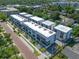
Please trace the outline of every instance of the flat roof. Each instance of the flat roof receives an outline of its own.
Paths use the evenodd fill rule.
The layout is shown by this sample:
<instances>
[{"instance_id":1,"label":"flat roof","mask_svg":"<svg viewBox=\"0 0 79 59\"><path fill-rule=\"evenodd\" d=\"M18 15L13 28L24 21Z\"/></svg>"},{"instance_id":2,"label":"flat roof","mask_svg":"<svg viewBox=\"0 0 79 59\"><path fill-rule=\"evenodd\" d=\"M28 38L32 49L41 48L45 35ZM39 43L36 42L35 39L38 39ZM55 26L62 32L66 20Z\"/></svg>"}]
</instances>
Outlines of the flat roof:
<instances>
[{"instance_id":1,"label":"flat roof","mask_svg":"<svg viewBox=\"0 0 79 59\"><path fill-rule=\"evenodd\" d=\"M16 19L17 20L22 21L27 20L27 19L17 14L12 14L14 15L9 15L12 17Z\"/></svg>"},{"instance_id":2,"label":"flat roof","mask_svg":"<svg viewBox=\"0 0 79 59\"><path fill-rule=\"evenodd\" d=\"M22 15L26 15L28 13L24 12L22 12L18 14Z\"/></svg>"},{"instance_id":3,"label":"flat roof","mask_svg":"<svg viewBox=\"0 0 79 59\"><path fill-rule=\"evenodd\" d=\"M41 23L48 26L55 25L55 23L51 21L47 20Z\"/></svg>"},{"instance_id":4,"label":"flat roof","mask_svg":"<svg viewBox=\"0 0 79 59\"><path fill-rule=\"evenodd\" d=\"M48 29L37 24L31 21L32 22L24 22L24 24L35 31L36 31L44 36L48 38L49 37L55 34L55 32Z\"/></svg>"},{"instance_id":5,"label":"flat roof","mask_svg":"<svg viewBox=\"0 0 79 59\"><path fill-rule=\"evenodd\" d=\"M58 25L55 27L54 28L58 30L66 33L72 29L72 28L62 25Z\"/></svg>"},{"instance_id":6,"label":"flat roof","mask_svg":"<svg viewBox=\"0 0 79 59\"><path fill-rule=\"evenodd\" d=\"M36 21L43 21L45 19L35 16L29 18Z\"/></svg>"},{"instance_id":7,"label":"flat roof","mask_svg":"<svg viewBox=\"0 0 79 59\"><path fill-rule=\"evenodd\" d=\"M27 17L32 17L34 15L29 14L27 14L23 16Z\"/></svg>"},{"instance_id":8,"label":"flat roof","mask_svg":"<svg viewBox=\"0 0 79 59\"><path fill-rule=\"evenodd\" d=\"M13 8L9 7L11 8L7 7L5 8L7 9L1 10L0 11L4 12L13 11L19 11L15 8Z\"/></svg>"},{"instance_id":9,"label":"flat roof","mask_svg":"<svg viewBox=\"0 0 79 59\"><path fill-rule=\"evenodd\" d=\"M23 13L19 13L20 15L25 17L29 17L34 16L25 12L21 12Z\"/></svg>"}]
</instances>

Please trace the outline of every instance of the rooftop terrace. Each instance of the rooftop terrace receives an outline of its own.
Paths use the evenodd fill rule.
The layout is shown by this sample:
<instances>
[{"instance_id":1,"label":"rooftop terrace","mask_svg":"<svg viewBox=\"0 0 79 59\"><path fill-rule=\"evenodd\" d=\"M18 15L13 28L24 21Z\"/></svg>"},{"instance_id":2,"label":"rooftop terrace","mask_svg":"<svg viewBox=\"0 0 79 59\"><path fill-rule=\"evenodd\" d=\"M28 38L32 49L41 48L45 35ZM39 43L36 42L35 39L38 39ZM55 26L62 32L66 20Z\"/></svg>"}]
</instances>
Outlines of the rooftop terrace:
<instances>
[{"instance_id":1,"label":"rooftop terrace","mask_svg":"<svg viewBox=\"0 0 79 59\"><path fill-rule=\"evenodd\" d=\"M26 15L28 13L25 12L23 12L18 14L22 15Z\"/></svg>"},{"instance_id":2,"label":"rooftop terrace","mask_svg":"<svg viewBox=\"0 0 79 59\"><path fill-rule=\"evenodd\" d=\"M48 26L55 25L55 23L51 21L47 20L41 23Z\"/></svg>"},{"instance_id":3,"label":"rooftop terrace","mask_svg":"<svg viewBox=\"0 0 79 59\"><path fill-rule=\"evenodd\" d=\"M18 20L18 21L22 21L29 20L17 14L15 14L10 16Z\"/></svg>"},{"instance_id":4,"label":"rooftop terrace","mask_svg":"<svg viewBox=\"0 0 79 59\"><path fill-rule=\"evenodd\" d=\"M72 28L62 25L58 25L54 28L56 29L65 33L66 33L72 29Z\"/></svg>"},{"instance_id":5,"label":"rooftop terrace","mask_svg":"<svg viewBox=\"0 0 79 59\"><path fill-rule=\"evenodd\" d=\"M36 21L43 21L45 19L35 16L29 18Z\"/></svg>"}]
</instances>

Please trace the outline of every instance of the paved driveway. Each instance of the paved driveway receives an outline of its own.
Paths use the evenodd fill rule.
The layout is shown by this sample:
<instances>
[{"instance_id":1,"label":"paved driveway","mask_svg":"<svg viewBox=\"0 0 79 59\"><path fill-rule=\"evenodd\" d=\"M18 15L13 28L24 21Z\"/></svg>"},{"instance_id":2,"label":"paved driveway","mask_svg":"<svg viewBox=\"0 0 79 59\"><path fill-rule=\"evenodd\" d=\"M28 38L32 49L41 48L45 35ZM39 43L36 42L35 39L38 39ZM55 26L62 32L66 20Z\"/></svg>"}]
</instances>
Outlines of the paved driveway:
<instances>
[{"instance_id":1,"label":"paved driveway","mask_svg":"<svg viewBox=\"0 0 79 59\"><path fill-rule=\"evenodd\" d=\"M11 30L9 26L6 26L8 25L4 22L0 22L0 25L4 28L6 32L11 34L11 37L13 41L19 49L22 54L24 58L25 59L37 59L37 58L30 50L20 39L16 34L17 33L15 33Z\"/></svg>"},{"instance_id":2,"label":"paved driveway","mask_svg":"<svg viewBox=\"0 0 79 59\"><path fill-rule=\"evenodd\" d=\"M61 52L68 57L70 59L79 59L79 54L75 53L70 47L67 47Z\"/></svg>"}]
</instances>

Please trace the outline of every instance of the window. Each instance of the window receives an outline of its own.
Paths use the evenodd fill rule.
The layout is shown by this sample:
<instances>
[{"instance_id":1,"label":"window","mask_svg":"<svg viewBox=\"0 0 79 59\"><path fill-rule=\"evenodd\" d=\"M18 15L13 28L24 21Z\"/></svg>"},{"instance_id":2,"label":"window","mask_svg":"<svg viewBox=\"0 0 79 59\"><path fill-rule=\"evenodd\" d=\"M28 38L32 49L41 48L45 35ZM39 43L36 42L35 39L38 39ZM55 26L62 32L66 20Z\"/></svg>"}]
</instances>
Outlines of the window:
<instances>
[{"instance_id":1,"label":"window","mask_svg":"<svg viewBox=\"0 0 79 59\"><path fill-rule=\"evenodd\" d=\"M37 35L37 38L40 42L40 39Z\"/></svg>"},{"instance_id":2,"label":"window","mask_svg":"<svg viewBox=\"0 0 79 59\"><path fill-rule=\"evenodd\" d=\"M40 35L37 34L37 39L40 41L41 38Z\"/></svg>"},{"instance_id":3,"label":"window","mask_svg":"<svg viewBox=\"0 0 79 59\"><path fill-rule=\"evenodd\" d=\"M46 42L47 41L40 41L45 45L49 45L50 43L50 41Z\"/></svg>"},{"instance_id":4,"label":"window","mask_svg":"<svg viewBox=\"0 0 79 59\"><path fill-rule=\"evenodd\" d=\"M48 28L48 26L44 26L47 28Z\"/></svg>"},{"instance_id":5,"label":"window","mask_svg":"<svg viewBox=\"0 0 79 59\"><path fill-rule=\"evenodd\" d=\"M64 33L62 32L60 32L60 38L63 38Z\"/></svg>"},{"instance_id":6,"label":"window","mask_svg":"<svg viewBox=\"0 0 79 59\"><path fill-rule=\"evenodd\" d=\"M34 33L33 36L34 37L35 37Z\"/></svg>"},{"instance_id":7,"label":"window","mask_svg":"<svg viewBox=\"0 0 79 59\"><path fill-rule=\"evenodd\" d=\"M31 34L30 30L29 33L30 34Z\"/></svg>"}]
</instances>

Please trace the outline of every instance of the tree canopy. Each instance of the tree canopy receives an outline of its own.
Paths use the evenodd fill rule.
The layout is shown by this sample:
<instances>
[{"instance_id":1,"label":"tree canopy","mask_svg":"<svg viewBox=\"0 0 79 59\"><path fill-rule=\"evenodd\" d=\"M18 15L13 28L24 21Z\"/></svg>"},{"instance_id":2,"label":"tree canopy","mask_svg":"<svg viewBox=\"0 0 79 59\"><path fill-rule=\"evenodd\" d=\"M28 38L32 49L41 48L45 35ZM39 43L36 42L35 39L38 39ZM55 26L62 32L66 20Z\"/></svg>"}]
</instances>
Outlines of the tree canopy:
<instances>
[{"instance_id":1,"label":"tree canopy","mask_svg":"<svg viewBox=\"0 0 79 59\"><path fill-rule=\"evenodd\" d=\"M75 27L74 26L72 33L74 37L79 37L79 25Z\"/></svg>"},{"instance_id":2,"label":"tree canopy","mask_svg":"<svg viewBox=\"0 0 79 59\"><path fill-rule=\"evenodd\" d=\"M0 12L0 20L2 21L6 21L7 20L7 16L3 13Z\"/></svg>"}]
</instances>

